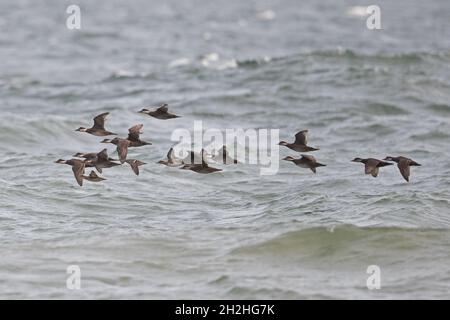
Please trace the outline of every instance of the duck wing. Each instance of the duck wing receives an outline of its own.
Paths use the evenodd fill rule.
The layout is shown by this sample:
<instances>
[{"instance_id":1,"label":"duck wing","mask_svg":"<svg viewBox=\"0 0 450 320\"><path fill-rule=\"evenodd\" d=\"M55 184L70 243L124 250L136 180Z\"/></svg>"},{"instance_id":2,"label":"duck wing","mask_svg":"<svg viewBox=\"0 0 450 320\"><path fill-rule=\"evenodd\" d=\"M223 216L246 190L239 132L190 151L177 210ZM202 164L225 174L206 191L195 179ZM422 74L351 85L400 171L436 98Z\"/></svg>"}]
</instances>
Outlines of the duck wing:
<instances>
[{"instance_id":1,"label":"duck wing","mask_svg":"<svg viewBox=\"0 0 450 320\"><path fill-rule=\"evenodd\" d=\"M128 138L128 140L133 141L139 141L139 136L140 138L141 131L143 127L143 124L138 124L134 126L133 126L127 130L129 131Z\"/></svg>"},{"instance_id":2,"label":"duck wing","mask_svg":"<svg viewBox=\"0 0 450 320\"><path fill-rule=\"evenodd\" d=\"M97 161L108 161L109 158L107 153L107 149L106 148L104 149L98 153L97 154Z\"/></svg>"},{"instance_id":3,"label":"duck wing","mask_svg":"<svg viewBox=\"0 0 450 320\"><path fill-rule=\"evenodd\" d=\"M131 159L130 160L126 160L126 161L131 167L133 171L136 175L139 175L139 164L137 160Z\"/></svg>"},{"instance_id":4,"label":"duck wing","mask_svg":"<svg viewBox=\"0 0 450 320\"><path fill-rule=\"evenodd\" d=\"M312 163L312 164L316 163L316 160L314 156L308 155L302 155L302 158L308 162Z\"/></svg>"},{"instance_id":5,"label":"duck wing","mask_svg":"<svg viewBox=\"0 0 450 320\"><path fill-rule=\"evenodd\" d=\"M368 159L366 163L365 164L365 174L372 174L373 177L377 177L378 173L378 167L379 161L375 159Z\"/></svg>"},{"instance_id":6,"label":"duck wing","mask_svg":"<svg viewBox=\"0 0 450 320\"><path fill-rule=\"evenodd\" d=\"M90 178L98 178L98 175L93 171L91 171L89 175Z\"/></svg>"},{"instance_id":7,"label":"duck wing","mask_svg":"<svg viewBox=\"0 0 450 320\"><path fill-rule=\"evenodd\" d=\"M83 176L85 169L85 163L81 161L77 161L73 164L72 168L75 178L78 184L81 186L83 185Z\"/></svg>"},{"instance_id":8,"label":"duck wing","mask_svg":"<svg viewBox=\"0 0 450 320\"><path fill-rule=\"evenodd\" d=\"M305 145L307 145L307 136L308 130L303 130L295 134L295 140L294 144Z\"/></svg>"},{"instance_id":9,"label":"duck wing","mask_svg":"<svg viewBox=\"0 0 450 320\"><path fill-rule=\"evenodd\" d=\"M105 130L104 126L105 124L106 118L109 114L109 112L107 112L99 115L94 118L94 124L93 128L100 129L101 129Z\"/></svg>"},{"instance_id":10,"label":"duck wing","mask_svg":"<svg viewBox=\"0 0 450 320\"><path fill-rule=\"evenodd\" d=\"M168 111L168 106L165 104L164 104L155 110L158 112L161 113L167 113Z\"/></svg>"},{"instance_id":11,"label":"duck wing","mask_svg":"<svg viewBox=\"0 0 450 320\"><path fill-rule=\"evenodd\" d=\"M374 177L377 177L379 172L379 168L377 167L376 167L371 171L371 175Z\"/></svg>"},{"instance_id":12,"label":"duck wing","mask_svg":"<svg viewBox=\"0 0 450 320\"><path fill-rule=\"evenodd\" d=\"M117 145L117 150L119 157L120 162L123 163L125 162L127 155L128 151L128 147L130 143L128 140L124 139L122 141L121 139Z\"/></svg>"},{"instance_id":13,"label":"duck wing","mask_svg":"<svg viewBox=\"0 0 450 320\"><path fill-rule=\"evenodd\" d=\"M169 161L169 162L173 161L174 156L174 152L173 148L170 148L167 154L167 158Z\"/></svg>"},{"instance_id":14,"label":"duck wing","mask_svg":"<svg viewBox=\"0 0 450 320\"><path fill-rule=\"evenodd\" d=\"M401 159L397 165L399 169L401 174L405 180L409 182L410 170L410 161L405 159Z\"/></svg>"}]
</instances>

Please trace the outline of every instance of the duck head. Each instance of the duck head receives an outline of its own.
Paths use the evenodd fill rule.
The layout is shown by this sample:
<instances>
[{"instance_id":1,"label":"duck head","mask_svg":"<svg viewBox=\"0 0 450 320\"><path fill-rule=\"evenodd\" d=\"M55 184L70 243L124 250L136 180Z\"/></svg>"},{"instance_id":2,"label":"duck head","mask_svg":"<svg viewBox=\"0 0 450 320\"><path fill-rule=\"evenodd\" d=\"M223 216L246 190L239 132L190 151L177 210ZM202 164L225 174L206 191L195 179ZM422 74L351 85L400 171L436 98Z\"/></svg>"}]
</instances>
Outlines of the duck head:
<instances>
[{"instance_id":1,"label":"duck head","mask_svg":"<svg viewBox=\"0 0 450 320\"><path fill-rule=\"evenodd\" d=\"M284 141L281 141L277 144L283 146L287 146L288 144L288 143Z\"/></svg>"},{"instance_id":2,"label":"duck head","mask_svg":"<svg viewBox=\"0 0 450 320\"><path fill-rule=\"evenodd\" d=\"M67 161L63 159L59 159L55 161L55 163L64 164L66 164Z\"/></svg>"},{"instance_id":3,"label":"duck head","mask_svg":"<svg viewBox=\"0 0 450 320\"><path fill-rule=\"evenodd\" d=\"M100 142L102 143L111 143L112 140L110 139L105 139Z\"/></svg>"},{"instance_id":4,"label":"duck head","mask_svg":"<svg viewBox=\"0 0 450 320\"><path fill-rule=\"evenodd\" d=\"M114 144L118 144L119 142L119 137L118 139L117 137L109 141L110 143Z\"/></svg>"},{"instance_id":5,"label":"duck head","mask_svg":"<svg viewBox=\"0 0 450 320\"><path fill-rule=\"evenodd\" d=\"M145 108L141 109L143 110L138 111L138 113L142 113L147 114L151 111Z\"/></svg>"},{"instance_id":6,"label":"duck head","mask_svg":"<svg viewBox=\"0 0 450 320\"><path fill-rule=\"evenodd\" d=\"M290 161L294 161L295 160L292 156L288 156L284 158L281 160Z\"/></svg>"},{"instance_id":7,"label":"duck head","mask_svg":"<svg viewBox=\"0 0 450 320\"><path fill-rule=\"evenodd\" d=\"M73 157L82 158L84 157L85 153L77 152L79 153L74 154Z\"/></svg>"},{"instance_id":8,"label":"duck head","mask_svg":"<svg viewBox=\"0 0 450 320\"><path fill-rule=\"evenodd\" d=\"M350 161L355 162L362 162L363 160L364 159L357 157L358 158L354 158L353 160Z\"/></svg>"},{"instance_id":9,"label":"duck head","mask_svg":"<svg viewBox=\"0 0 450 320\"><path fill-rule=\"evenodd\" d=\"M387 161L395 161L394 158L395 157L389 156L387 157L386 157L382 160Z\"/></svg>"},{"instance_id":10,"label":"duck head","mask_svg":"<svg viewBox=\"0 0 450 320\"><path fill-rule=\"evenodd\" d=\"M77 131L82 132L86 132L87 130L87 128L83 127L80 127L74 131Z\"/></svg>"}]
</instances>

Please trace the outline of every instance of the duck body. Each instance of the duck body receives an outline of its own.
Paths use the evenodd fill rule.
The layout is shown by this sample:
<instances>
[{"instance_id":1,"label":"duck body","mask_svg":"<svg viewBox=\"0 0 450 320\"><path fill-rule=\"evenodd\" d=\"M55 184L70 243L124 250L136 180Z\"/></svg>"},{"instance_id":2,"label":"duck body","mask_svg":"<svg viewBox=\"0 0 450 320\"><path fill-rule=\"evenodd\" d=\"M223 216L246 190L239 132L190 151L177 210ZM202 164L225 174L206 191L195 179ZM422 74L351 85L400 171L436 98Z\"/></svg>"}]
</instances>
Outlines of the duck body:
<instances>
[{"instance_id":1,"label":"duck body","mask_svg":"<svg viewBox=\"0 0 450 320\"><path fill-rule=\"evenodd\" d=\"M83 175L83 179L92 182L100 182L107 179L98 176L94 171L90 171L92 172L87 176Z\"/></svg>"},{"instance_id":2,"label":"duck body","mask_svg":"<svg viewBox=\"0 0 450 320\"><path fill-rule=\"evenodd\" d=\"M179 158L175 157L174 151L173 148L170 148L167 155L167 159L158 161L159 164L162 164L171 167L177 167L182 165L183 164L183 160Z\"/></svg>"},{"instance_id":3,"label":"duck body","mask_svg":"<svg viewBox=\"0 0 450 320\"><path fill-rule=\"evenodd\" d=\"M83 175L85 171L85 167L86 165L85 160L76 159L72 159L68 160L58 159L60 160L55 161L55 163L70 165L72 168L73 173L76 180L79 185L82 186L83 184Z\"/></svg>"},{"instance_id":4,"label":"duck body","mask_svg":"<svg viewBox=\"0 0 450 320\"><path fill-rule=\"evenodd\" d=\"M102 169L106 168L110 168L121 164L114 162L115 160L110 158L107 153L107 149L106 148L96 154L96 158L92 160L92 163L95 167L99 173L102 173Z\"/></svg>"},{"instance_id":5,"label":"duck body","mask_svg":"<svg viewBox=\"0 0 450 320\"><path fill-rule=\"evenodd\" d=\"M213 157L212 159L217 162L219 163L226 164L238 164L239 162L238 160L231 157L230 157L226 148L226 146L223 146L220 150L219 148L218 154L214 156Z\"/></svg>"},{"instance_id":6,"label":"duck body","mask_svg":"<svg viewBox=\"0 0 450 320\"><path fill-rule=\"evenodd\" d=\"M193 163L189 164L185 164L181 169L185 170L189 170L193 171L197 173L206 174L222 171L222 169L211 167L208 164L205 160L206 154L207 154L205 150L203 149L202 148L201 155L201 163L199 164ZM192 156L191 157L195 154L192 150L190 154Z\"/></svg>"},{"instance_id":7,"label":"duck body","mask_svg":"<svg viewBox=\"0 0 450 320\"><path fill-rule=\"evenodd\" d=\"M214 173L215 172L222 171L222 169L215 168L208 165L196 164L187 164L182 167L181 168L181 169L195 171L193 172L204 174Z\"/></svg>"},{"instance_id":8,"label":"duck body","mask_svg":"<svg viewBox=\"0 0 450 320\"><path fill-rule=\"evenodd\" d=\"M410 167L413 166L420 166L422 165L409 158L402 156L395 157L389 156L384 159L386 161L392 161L396 163L399 170L403 178L408 182L409 182L410 174Z\"/></svg>"},{"instance_id":9,"label":"duck body","mask_svg":"<svg viewBox=\"0 0 450 320\"><path fill-rule=\"evenodd\" d=\"M104 143L111 143L115 145L116 145L116 149L118 153L119 157L119 161L123 164L126 160L127 155L128 153L128 149L131 143L129 140L116 137L117 138L111 139L113 140L106 139L101 142Z\"/></svg>"},{"instance_id":10,"label":"duck body","mask_svg":"<svg viewBox=\"0 0 450 320\"><path fill-rule=\"evenodd\" d=\"M155 110L151 111L151 110L145 108L138 112L141 113L146 114L155 118L162 120L166 120L175 118L179 118L180 117L176 115L168 112L168 106L167 104L163 104Z\"/></svg>"},{"instance_id":11,"label":"duck body","mask_svg":"<svg viewBox=\"0 0 450 320\"><path fill-rule=\"evenodd\" d=\"M294 163L296 165L302 168L306 168L309 169L315 173L316 173L316 168L318 167L325 166L327 165L317 162L317 161L314 156L306 155L302 155L300 159L296 159L290 156L284 158L283 160L290 161Z\"/></svg>"},{"instance_id":12,"label":"duck body","mask_svg":"<svg viewBox=\"0 0 450 320\"><path fill-rule=\"evenodd\" d=\"M307 145L307 136L308 130L302 130L295 134L295 140L293 143L289 143L284 141L279 141L279 145L288 147L290 149L299 152L309 152L319 150L318 148L314 148Z\"/></svg>"},{"instance_id":13,"label":"duck body","mask_svg":"<svg viewBox=\"0 0 450 320\"><path fill-rule=\"evenodd\" d=\"M127 159L125 162L129 164L131 167L133 171L136 175L139 175L139 166L146 164L146 163L136 159Z\"/></svg>"},{"instance_id":14,"label":"duck body","mask_svg":"<svg viewBox=\"0 0 450 320\"><path fill-rule=\"evenodd\" d=\"M377 177L379 172L379 168L386 166L392 165L392 163L387 162L373 158L369 158L365 159L361 158L356 158L351 161L353 162L359 162L364 164L365 166L365 174L370 174L374 177Z\"/></svg>"},{"instance_id":15,"label":"duck body","mask_svg":"<svg viewBox=\"0 0 450 320\"><path fill-rule=\"evenodd\" d=\"M140 139L140 134L142 134L141 129L142 131L143 125L144 124L138 124L128 129L129 133L127 139L130 143L129 147L138 147L148 145L152 145L152 143L144 141Z\"/></svg>"},{"instance_id":16,"label":"duck body","mask_svg":"<svg viewBox=\"0 0 450 320\"><path fill-rule=\"evenodd\" d=\"M84 132L97 136L101 136L116 135L116 134L106 130L105 128L105 124L106 118L109 114L109 112L107 112L99 115L94 118L94 123L93 127L89 128L81 127L75 130L75 131Z\"/></svg>"}]
</instances>

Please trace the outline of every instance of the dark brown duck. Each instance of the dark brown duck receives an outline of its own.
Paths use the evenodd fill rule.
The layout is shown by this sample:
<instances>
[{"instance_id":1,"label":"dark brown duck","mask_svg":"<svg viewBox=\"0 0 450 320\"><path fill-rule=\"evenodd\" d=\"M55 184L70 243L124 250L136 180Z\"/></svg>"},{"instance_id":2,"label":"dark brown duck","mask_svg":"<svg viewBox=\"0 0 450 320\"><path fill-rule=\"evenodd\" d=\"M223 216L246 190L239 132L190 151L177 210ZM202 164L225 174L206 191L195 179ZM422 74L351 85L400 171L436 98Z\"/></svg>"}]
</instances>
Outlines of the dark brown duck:
<instances>
[{"instance_id":1,"label":"dark brown duck","mask_svg":"<svg viewBox=\"0 0 450 320\"><path fill-rule=\"evenodd\" d=\"M107 115L109 115L109 112L107 112L99 115L94 118L94 123L93 127L89 128L81 127L75 130L76 131L84 132L97 136L101 136L116 135L116 134L109 131L105 130L105 127L104 127Z\"/></svg>"},{"instance_id":2,"label":"dark brown duck","mask_svg":"<svg viewBox=\"0 0 450 320\"><path fill-rule=\"evenodd\" d=\"M175 157L174 150L173 148L170 148L167 154L167 159L158 161L159 164L162 164L171 167L177 167L182 165L183 164L183 160L179 158Z\"/></svg>"},{"instance_id":3,"label":"dark brown duck","mask_svg":"<svg viewBox=\"0 0 450 320\"><path fill-rule=\"evenodd\" d=\"M319 149L308 146L307 145L307 138L308 130L303 130L298 132L295 136L295 140L293 143L289 143L284 141L279 141L279 145L285 146L291 149L292 150L299 152L307 152L319 150Z\"/></svg>"},{"instance_id":4,"label":"dark brown duck","mask_svg":"<svg viewBox=\"0 0 450 320\"><path fill-rule=\"evenodd\" d=\"M226 147L224 144L219 150L217 155L213 156L213 160L219 163L226 164L237 164L239 163L237 159L230 157Z\"/></svg>"},{"instance_id":5,"label":"dark brown duck","mask_svg":"<svg viewBox=\"0 0 450 320\"><path fill-rule=\"evenodd\" d=\"M168 106L167 104L163 104L155 110L153 111L150 110L145 108L138 112L141 113L146 114L155 118L162 120L173 119L173 118L177 118L181 117L174 114L168 112Z\"/></svg>"},{"instance_id":6,"label":"dark brown duck","mask_svg":"<svg viewBox=\"0 0 450 320\"><path fill-rule=\"evenodd\" d=\"M187 164L180 168L184 170L189 170L193 171L197 173L206 174L222 171L222 169L211 167L208 164L205 160L206 152L203 148L202 151L202 160L201 164Z\"/></svg>"},{"instance_id":7,"label":"dark brown duck","mask_svg":"<svg viewBox=\"0 0 450 320\"><path fill-rule=\"evenodd\" d=\"M316 161L315 157L314 157L310 155L302 155L300 159L296 159L290 156L288 156L282 159L282 160L289 161L293 162L296 165L303 168L307 168L311 170L315 173L316 173L316 169L317 167L326 166L325 164L322 164Z\"/></svg>"},{"instance_id":8,"label":"dark brown duck","mask_svg":"<svg viewBox=\"0 0 450 320\"><path fill-rule=\"evenodd\" d=\"M106 179L99 176L93 171L92 170L88 177L84 175L82 176L84 180L87 180L91 182L100 182Z\"/></svg>"},{"instance_id":9,"label":"dark brown duck","mask_svg":"<svg viewBox=\"0 0 450 320\"><path fill-rule=\"evenodd\" d=\"M83 184L83 177L85 170L85 168L86 164L84 160L76 159L65 160L63 159L58 159L55 163L70 165L72 168L73 173L76 180L79 185L82 186Z\"/></svg>"},{"instance_id":10,"label":"dark brown duck","mask_svg":"<svg viewBox=\"0 0 450 320\"><path fill-rule=\"evenodd\" d=\"M136 159L127 159L126 161L131 167L133 171L136 175L139 175L139 166L146 164L146 163Z\"/></svg>"},{"instance_id":11,"label":"dark brown duck","mask_svg":"<svg viewBox=\"0 0 450 320\"><path fill-rule=\"evenodd\" d=\"M358 157L354 159L353 158L352 162L359 162L364 164L365 166L365 174L370 174L374 177L377 177L379 172L379 168L386 166L392 165L392 163L387 162L380 160L372 158L365 159L359 158Z\"/></svg>"},{"instance_id":12,"label":"dark brown duck","mask_svg":"<svg viewBox=\"0 0 450 320\"><path fill-rule=\"evenodd\" d=\"M91 161L92 163L99 173L102 173L102 169L107 168L109 168L120 165L119 163L113 162L118 160L113 159L108 156L107 150L106 148L96 154L96 157L92 160Z\"/></svg>"},{"instance_id":13,"label":"dark brown duck","mask_svg":"<svg viewBox=\"0 0 450 320\"><path fill-rule=\"evenodd\" d=\"M130 146L128 147L138 147L146 145L151 145L152 143L144 141L140 139L140 134L142 134L142 132L143 124L138 124L128 129L129 133L127 138L130 142Z\"/></svg>"},{"instance_id":14,"label":"dark brown duck","mask_svg":"<svg viewBox=\"0 0 450 320\"><path fill-rule=\"evenodd\" d=\"M123 164L126 160L128 152L128 148L130 147L131 143L128 139L124 139L116 137L117 138L111 139L113 140L107 139L103 140L102 143L111 143L115 145L116 145L116 149L118 153L119 157L119 161Z\"/></svg>"},{"instance_id":15,"label":"dark brown duck","mask_svg":"<svg viewBox=\"0 0 450 320\"><path fill-rule=\"evenodd\" d=\"M392 161L396 163L399 170L404 179L408 182L409 182L410 172L410 166L420 166L422 165L409 158L401 156L395 157L389 156L384 159L386 161Z\"/></svg>"}]
</instances>

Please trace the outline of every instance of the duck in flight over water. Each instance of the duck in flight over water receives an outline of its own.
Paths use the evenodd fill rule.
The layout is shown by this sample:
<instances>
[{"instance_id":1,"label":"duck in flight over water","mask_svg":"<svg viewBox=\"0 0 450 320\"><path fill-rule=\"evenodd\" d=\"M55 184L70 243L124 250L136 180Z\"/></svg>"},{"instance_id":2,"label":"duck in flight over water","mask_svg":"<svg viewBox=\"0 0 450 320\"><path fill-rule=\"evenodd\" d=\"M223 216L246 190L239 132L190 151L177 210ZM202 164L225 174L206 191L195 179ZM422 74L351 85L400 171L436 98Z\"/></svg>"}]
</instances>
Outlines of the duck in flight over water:
<instances>
[{"instance_id":1,"label":"duck in flight over water","mask_svg":"<svg viewBox=\"0 0 450 320\"><path fill-rule=\"evenodd\" d=\"M364 159L360 158L356 157L358 158L353 159L352 162L359 162L364 164L365 166L365 174L370 174L374 177L377 177L379 172L379 168L382 167L392 165L392 163L387 162L373 158Z\"/></svg>"},{"instance_id":2,"label":"duck in flight over water","mask_svg":"<svg viewBox=\"0 0 450 320\"><path fill-rule=\"evenodd\" d=\"M211 167L208 164L204 159L206 155L206 151L202 148L202 160L201 164L187 164L180 168L184 170L189 170L193 171L197 173L207 174L222 171L222 169Z\"/></svg>"},{"instance_id":3,"label":"duck in flight over water","mask_svg":"<svg viewBox=\"0 0 450 320\"><path fill-rule=\"evenodd\" d=\"M101 136L116 135L116 134L106 130L105 129L104 125L105 125L106 118L109 114L109 112L107 112L99 115L94 118L94 123L93 127L89 128L81 127L75 130L75 131L84 132L97 136Z\"/></svg>"},{"instance_id":4,"label":"duck in flight over water","mask_svg":"<svg viewBox=\"0 0 450 320\"><path fill-rule=\"evenodd\" d=\"M71 165L73 173L76 180L79 185L82 186L83 184L83 177L85 170L85 164L86 166L85 160L75 159L66 160L62 159L58 159L55 163Z\"/></svg>"},{"instance_id":5,"label":"duck in flight over water","mask_svg":"<svg viewBox=\"0 0 450 320\"><path fill-rule=\"evenodd\" d=\"M279 145L288 147L292 150L299 152L307 152L319 150L319 149L307 146L307 138L308 130L302 130L295 134L295 140L293 143L289 143L284 141L279 141Z\"/></svg>"},{"instance_id":6,"label":"duck in flight over water","mask_svg":"<svg viewBox=\"0 0 450 320\"><path fill-rule=\"evenodd\" d=\"M100 182L106 179L99 176L93 171L92 170L88 177L84 175L82 176L84 180L87 180L93 182Z\"/></svg>"},{"instance_id":7,"label":"duck in flight over water","mask_svg":"<svg viewBox=\"0 0 450 320\"><path fill-rule=\"evenodd\" d=\"M314 157L310 155L301 155L301 158L297 159L294 158L290 156L288 156L282 159L283 160L290 161L292 162L296 165L303 168L308 168L314 172L315 174L316 172L316 168L322 166L327 166L325 165L317 162L315 158L316 157Z\"/></svg>"},{"instance_id":8,"label":"duck in flight over water","mask_svg":"<svg viewBox=\"0 0 450 320\"><path fill-rule=\"evenodd\" d=\"M422 165L409 158L401 156L395 157L389 156L384 159L386 161L392 161L396 163L399 170L404 179L408 182L409 182L410 172L410 166L420 166Z\"/></svg>"},{"instance_id":9,"label":"duck in flight over water","mask_svg":"<svg viewBox=\"0 0 450 320\"><path fill-rule=\"evenodd\" d=\"M161 160L157 162L160 164L162 164L171 167L177 167L182 165L183 164L183 160L179 158L175 157L175 153L173 148L170 148L167 154L167 160Z\"/></svg>"},{"instance_id":10,"label":"duck in flight over water","mask_svg":"<svg viewBox=\"0 0 450 320\"><path fill-rule=\"evenodd\" d=\"M145 108L138 112L139 113L147 114L148 115L161 120L174 119L172 118L177 118L181 117L174 114L168 112L168 104L163 104L155 110L153 111L150 110Z\"/></svg>"}]
</instances>

